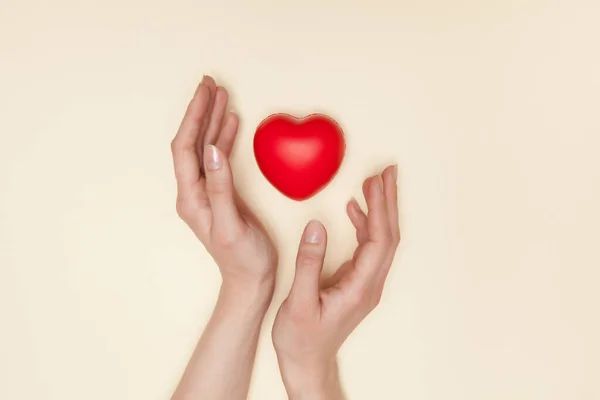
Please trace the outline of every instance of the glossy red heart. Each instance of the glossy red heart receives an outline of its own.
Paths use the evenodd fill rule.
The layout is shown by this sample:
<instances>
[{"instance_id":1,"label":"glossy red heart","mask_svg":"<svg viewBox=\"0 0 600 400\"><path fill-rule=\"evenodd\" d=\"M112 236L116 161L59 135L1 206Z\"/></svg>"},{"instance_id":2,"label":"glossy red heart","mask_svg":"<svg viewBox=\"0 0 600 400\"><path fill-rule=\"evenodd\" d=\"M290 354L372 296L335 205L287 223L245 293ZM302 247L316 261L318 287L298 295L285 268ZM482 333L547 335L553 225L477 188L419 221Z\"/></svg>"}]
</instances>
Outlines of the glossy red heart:
<instances>
[{"instance_id":1,"label":"glossy red heart","mask_svg":"<svg viewBox=\"0 0 600 400\"><path fill-rule=\"evenodd\" d=\"M331 182L338 171L345 153L345 144L343 131L334 119L322 114L313 114L303 118L297 118L288 114L274 114L262 121L256 131L254 138L254 149L256 160L260 170L268 181L285 196L298 201L305 200L315 195Z\"/></svg>"}]
</instances>

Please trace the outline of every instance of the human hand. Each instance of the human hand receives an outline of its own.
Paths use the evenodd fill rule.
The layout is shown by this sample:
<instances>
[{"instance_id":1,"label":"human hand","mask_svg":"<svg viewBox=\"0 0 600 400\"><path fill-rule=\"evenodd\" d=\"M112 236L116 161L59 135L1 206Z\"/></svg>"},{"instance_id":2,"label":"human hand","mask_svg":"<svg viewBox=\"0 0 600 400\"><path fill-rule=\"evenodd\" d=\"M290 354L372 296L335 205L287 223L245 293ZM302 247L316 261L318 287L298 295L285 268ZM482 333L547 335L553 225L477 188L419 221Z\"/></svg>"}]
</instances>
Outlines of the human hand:
<instances>
[{"instance_id":1,"label":"human hand","mask_svg":"<svg viewBox=\"0 0 600 400\"><path fill-rule=\"evenodd\" d=\"M352 258L341 266L330 279L321 283L321 273L326 250L326 230L319 222L311 221L305 229L298 253L294 281L288 297L283 303L275 320L272 335L283 379L290 399L325 399L330 400L343 398L337 375L337 352L349 335L359 324L379 303L386 278L393 261L400 239L397 198L397 166L390 166L380 175L368 178L362 185L368 208L368 216L361 210L355 200L348 203L347 212L356 230L358 246Z\"/></svg>"},{"instance_id":2,"label":"human hand","mask_svg":"<svg viewBox=\"0 0 600 400\"><path fill-rule=\"evenodd\" d=\"M177 212L203 244L219 266L227 293L252 293L270 302L274 285L277 254L271 239L262 225L237 193L234 184L229 158L238 130L238 117L233 112L227 111L228 95L225 89L217 85L211 77L203 77L189 105L180 127L171 145L177 182Z\"/></svg>"}]
</instances>

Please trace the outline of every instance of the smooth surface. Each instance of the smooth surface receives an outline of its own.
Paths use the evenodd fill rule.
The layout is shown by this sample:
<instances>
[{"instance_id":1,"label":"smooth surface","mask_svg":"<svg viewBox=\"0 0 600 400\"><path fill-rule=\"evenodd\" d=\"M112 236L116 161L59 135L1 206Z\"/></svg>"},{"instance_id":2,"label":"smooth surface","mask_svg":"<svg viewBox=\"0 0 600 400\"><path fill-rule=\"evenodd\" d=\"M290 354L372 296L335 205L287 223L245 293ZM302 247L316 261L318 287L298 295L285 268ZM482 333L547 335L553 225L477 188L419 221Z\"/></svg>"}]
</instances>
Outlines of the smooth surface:
<instances>
[{"instance_id":1,"label":"smooth surface","mask_svg":"<svg viewBox=\"0 0 600 400\"><path fill-rule=\"evenodd\" d=\"M352 253L355 238L343 208L350 196L359 196L362 179L391 161L400 165L403 242L379 309L363 323L343 349L340 366L350 399L537 400L600 399L600 254L600 46L600 4L596 1L405 1L361 3L336 1L276 2L136 1L67 1L41 2L2 0L0 10L0 399L102 400L164 399L169 397L213 306L219 283L217 268L175 213L175 189L169 145L199 78L209 72L226 82L243 122L234 161L238 187L264 219L282 251L276 296L264 329L250 399L284 399L269 333L274 311L289 289L296 246L306 221L321 218L329 230L329 270ZM266 114L284 111L300 114L317 110L343 121L348 146L344 164L332 185L311 200L299 204L280 195L259 173L252 151L252 132Z\"/></svg>"},{"instance_id":2,"label":"smooth surface","mask_svg":"<svg viewBox=\"0 0 600 400\"><path fill-rule=\"evenodd\" d=\"M322 190L331 182L338 171L343 160L346 146L343 132L338 122L323 114L312 114L300 117L279 113L268 117L259 124L254 135L253 144L255 157L258 168L272 185L285 196L298 201L306 200L314 196Z\"/></svg>"}]
</instances>

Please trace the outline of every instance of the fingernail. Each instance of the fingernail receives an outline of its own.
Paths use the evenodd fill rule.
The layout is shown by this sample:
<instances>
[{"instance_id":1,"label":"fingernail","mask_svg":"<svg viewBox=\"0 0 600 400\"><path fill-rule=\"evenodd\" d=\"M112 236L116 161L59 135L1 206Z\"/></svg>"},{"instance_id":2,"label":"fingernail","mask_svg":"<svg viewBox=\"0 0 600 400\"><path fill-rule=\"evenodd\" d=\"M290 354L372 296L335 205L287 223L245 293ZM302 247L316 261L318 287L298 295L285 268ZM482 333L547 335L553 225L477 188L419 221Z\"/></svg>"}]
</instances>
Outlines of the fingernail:
<instances>
[{"instance_id":1,"label":"fingernail","mask_svg":"<svg viewBox=\"0 0 600 400\"><path fill-rule=\"evenodd\" d=\"M218 170L222 165L222 161L217 149L214 145L206 145L204 154L206 167L207 170Z\"/></svg>"},{"instance_id":2,"label":"fingernail","mask_svg":"<svg viewBox=\"0 0 600 400\"><path fill-rule=\"evenodd\" d=\"M201 82L197 85L194 93L194 98L197 95L200 90L200 89L203 85L204 81L204 77Z\"/></svg>"},{"instance_id":3,"label":"fingernail","mask_svg":"<svg viewBox=\"0 0 600 400\"><path fill-rule=\"evenodd\" d=\"M205 81L206 76L204 74L200 82L197 86L196 89L195 94L197 94L200 89L203 85Z\"/></svg>"},{"instance_id":4,"label":"fingernail","mask_svg":"<svg viewBox=\"0 0 600 400\"><path fill-rule=\"evenodd\" d=\"M322 242L324 237L323 229L320 223L315 220L313 220L308 223L304 235L304 241L308 243L317 244Z\"/></svg>"},{"instance_id":5,"label":"fingernail","mask_svg":"<svg viewBox=\"0 0 600 400\"><path fill-rule=\"evenodd\" d=\"M381 193L383 193L383 182L381 174L378 174L376 178L378 188Z\"/></svg>"},{"instance_id":6,"label":"fingernail","mask_svg":"<svg viewBox=\"0 0 600 400\"><path fill-rule=\"evenodd\" d=\"M398 174L398 164L394 164L393 167L393 172L394 180L397 180Z\"/></svg>"}]
</instances>

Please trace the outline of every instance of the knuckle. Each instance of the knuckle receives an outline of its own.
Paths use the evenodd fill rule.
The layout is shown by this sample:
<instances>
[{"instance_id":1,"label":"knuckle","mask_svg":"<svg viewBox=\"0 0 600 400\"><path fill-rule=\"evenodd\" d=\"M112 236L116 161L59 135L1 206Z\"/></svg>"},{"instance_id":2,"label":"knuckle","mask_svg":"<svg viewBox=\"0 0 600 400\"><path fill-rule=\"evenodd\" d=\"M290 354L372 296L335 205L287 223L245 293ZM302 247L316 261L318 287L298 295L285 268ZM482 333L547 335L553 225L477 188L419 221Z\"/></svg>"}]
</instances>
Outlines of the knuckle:
<instances>
[{"instance_id":1,"label":"knuckle","mask_svg":"<svg viewBox=\"0 0 600 400\"><path fill-rule=\"evenodd\" d=\"M306 306L305 302L295 301L291 301L288 305L287 315L289 319L294 325L299 326L307 324L311 320L311 315Z\"/></svg>"},{"instance_id":2,"label":"knuckle","mask_svg":"<svg viewBox=\"0 0 600 400\"><path fill-rule=\"evenodd\" d=\"M278 317L280 316L285 319L285 318L289 317L291 307L291 303L289 295L282 303L280 307L280 309L278 313Z\"/></svg>"},{"instance_id":3,"label":"knuckle","mask_svg":"<svg viewBox=\"0 0 600 400\"><path fill-rule=\"evenodd\" d=\"M374 284L372 285L370 293L369 302L368 301L369 310L371 311L377 307L381 302L383 293L385 278L384 276L380 275L376 280Z\"/></svg>"},{"instance_id":4,"label":"knuckle","mask_svg":"<svg viewBox=\"0 0 600 400\"><path fill-rule=\"evenodd\" d=\"M192 210L192 206L188 198L184 197L178 196L176 202L176 211L180 218L184 220L188 219L190 215Z\"/></svg>"},{"instance_id":5,"label":"knuckle","mask_svg":"<svg viewBox=\"0 0 600 400\"><path fill-rule=\"evenodd\" d=\"M400 243L401 239L401 235L399 230L397 229L392 229L391 234L391 243L394 247L398 247Z\"/></svg>"},{"instance_id":6,"label":"knuckle","mask_svg":"<svg viewBox=\"0 0 600 400\"><path fill-rule=\"evenodd\" d=\"M382 292L378 290L374 290L369 300L369 309L372 310L376 308L380 303L382 298Z\"/></svg>"},{"instance_id":7,"label":"knuckle","mask_svg":"<svg viewBox=\"0 0 600 400\"><path fill-rule=\"evenodd\" d=\"M307 314L305 309L302 304L297 302L293 302L290 307L289 313L292 320L296 322L300 323L304 322L307 318Z\"/></svg>"},{"instance_id":8,"label":"knuckle","mask_svg":"<svg viewBox=\"0 0 600 400\"><path fill-rule=\"evenodd\" d=\"M350 306L356 310L368 313L374 309L380 304L382 296L382 292L376 284L371 284L369 285L363 285L356 288L350 293L348 300Z\"/></svg>"},{"instance_id":9,"label":"knuckle","mask_svg":"<svg viewBox=\"0 0 600 400\"><path fill-rule=\"evenodd\" d=\"M359 286L350 292L348 299L349 304L354 308L362 308L362 307L366 301L367 295L367 290L363 287L365 286Z\"/></svg>"},{"instance_id":10,"label":"knuckle","mask_svg":"<svg viewBox=\"0 0 600 400\"><path fill-rule=\"evenodd\" d=\"M394 241L391 232L388 232L382 239L382 244L387 247L391 247Z\"/></svg>"},{"instance_id":11,"label":"knuckle","mask_svg":"<svg viewBox=\"0 0 600 400\"><path fill-rule=\"evenodd\" d=\"M322 257L321 255L311 251L304 251L299 255L297 263L301 267L317 267L321 265L322 261Z\"/></svg>"},{"instance_id":12,"label":"knuckle","mask_svg":"<svg viewBox=\"0 0 600 400\"><path fill-rule=\"evenodd\" d=\"M295 301L289 296L282 304L279 314L281 314L281 317L286 320L295 322L305 320L306 318L306 313L301 303Z\"/></svg>"},{"instance_id":13,"label":"knuckle","mask_svg":"<svg viewBox=\"0 0 600 400\"><path fill-rule=\"evenodd\" d=\"M179 141L176 136L175 138L172 139L170 145L171 151L172 153L176 153L178 150L180 146L179 143Z\"/></svg>"},{"instance_id":14,"label":"knuckle","mask_svg":"<svg viewBox=\"0 0 600 400\"><path fill-rule=\"evenodd\" d=\"M210 183L207 183L207 185L206 189L210 194L217 195L225 194L229 192L230 187L227 181L217 180L213 179Z\"/></svg>"},{"instance_id":15,"label":"knuckle","mask_svg":"<svg viewBox=\"0 0 600 400\"><path fill-rule=\"evenodd\" d=\"M386 248L390 246L392 242L391 234L385 233L380 236L373 241L379 246L377 247L382 248Z\"/></svg>"},{"instance_id":16,"label":"knuckle","mask_svg":"<svg viewBox=\"0 0 600 400\"><path fill-rule=\"evenodd\" d=\"M219 246L225 248L229 248L240 242L242 240L245 233L242 228L234 227L236 228L221 229L217 229L213 231L213 235L214 239Z\"/></svg>"}]
</instances>

